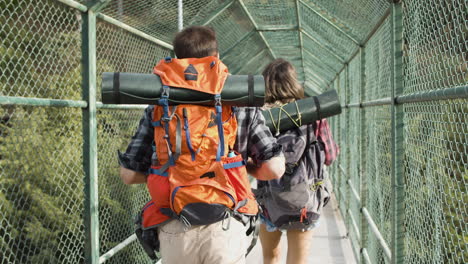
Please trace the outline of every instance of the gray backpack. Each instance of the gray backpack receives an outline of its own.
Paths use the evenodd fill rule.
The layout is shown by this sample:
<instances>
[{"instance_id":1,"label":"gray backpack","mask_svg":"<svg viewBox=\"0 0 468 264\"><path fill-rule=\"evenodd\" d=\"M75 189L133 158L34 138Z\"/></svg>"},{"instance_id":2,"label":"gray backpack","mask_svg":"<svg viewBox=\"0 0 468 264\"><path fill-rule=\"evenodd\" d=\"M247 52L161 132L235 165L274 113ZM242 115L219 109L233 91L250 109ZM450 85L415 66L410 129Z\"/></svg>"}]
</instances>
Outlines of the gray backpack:
<instances>
[{"instance_id":1,"label":"gray backpack","mask_svg":"<svg viewBox=\"0 0 468 264\"><path fill-rule=\"evenodd\" d=\"M314 126L312 124L289 130L277 136L277 142L282 145L284 154L286 161L286 170L284 175L280 179L267 181L258 181L257 189L255 192L256 197L263 210L263 216L265 217L279 229L306 229L317 222L321 213L323 206L325 206L330 197L329 189L326 183L324 168L325 156L322 143L318 141L314 133Z\"/></svg>"}]
</instances>

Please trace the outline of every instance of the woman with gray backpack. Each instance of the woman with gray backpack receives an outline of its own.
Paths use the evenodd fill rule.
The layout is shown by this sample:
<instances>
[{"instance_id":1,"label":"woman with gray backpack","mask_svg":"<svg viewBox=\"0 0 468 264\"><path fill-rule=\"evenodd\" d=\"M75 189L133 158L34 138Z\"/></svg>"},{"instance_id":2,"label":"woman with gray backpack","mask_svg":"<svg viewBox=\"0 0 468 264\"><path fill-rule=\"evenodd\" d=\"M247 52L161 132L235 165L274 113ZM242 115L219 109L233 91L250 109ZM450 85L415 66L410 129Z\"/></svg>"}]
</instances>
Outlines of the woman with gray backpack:
<instances>
[{"instance_id":1,"label":"woman with gray backpack","mask_svg":"<svg viewBox=\"0 0 468 264\"><path fill-rule=\"evenodd\" d=\"M262 209L260 233L260 239L262 247L264 264L279 264L280 258L280 240L282 232L286 232L288 243L287 264L306 263L309 251L309 243L312 229L318 225L322 207L326 205L330 197L330 190L328 178L324 165L329 165L336 157L339 151L331 136L330 129L325 118L312 124L302 125L300 120L296 120L297 128L276 134L277 142L282 145L286 163L286 171L282 178L275 180L257 182L256 197ZM302 86L298 83L295 70L292 64L283 59L276 59L267 66L263 72L266 86L264 108L269 109L275 107L280 107L288 103L304 98L304 91Z\"/></svg>"}]
</instances>

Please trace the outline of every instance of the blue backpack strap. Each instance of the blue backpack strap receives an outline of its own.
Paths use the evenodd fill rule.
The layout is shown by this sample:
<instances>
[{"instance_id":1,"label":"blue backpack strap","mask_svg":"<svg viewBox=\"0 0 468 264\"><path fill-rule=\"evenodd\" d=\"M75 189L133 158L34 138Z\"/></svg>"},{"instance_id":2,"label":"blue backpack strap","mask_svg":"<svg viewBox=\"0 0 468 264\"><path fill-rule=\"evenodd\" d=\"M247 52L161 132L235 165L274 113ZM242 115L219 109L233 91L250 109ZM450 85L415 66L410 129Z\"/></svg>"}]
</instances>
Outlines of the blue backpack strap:
<instances>
[{"instance_id":1,"label":"blue backpack strap","mask_svg":"<svg viewBox=\"0 0 468 264\"><path fill-rule=\"evenodd\" d=\"M225 152L224 147L224 132L222 118L222 114L221 95L216 93L215 98L216 119L216 123L218 128L219 143L216 156L216 161L220 161L222 155L223 157Z\"/></svg>"},{"instance_id":2,"label":"blue backpack strap","mask_svg":"<svg viewBox=\"0 0 468 264\"><path fill-rule=\"evenodd\" d=\"M224 164L223 167L223 168L227 170L228 169L230 169L243 166L246 164L244 160L241 160L241 161L229 163Z\"/></svg>"}]
</instances>

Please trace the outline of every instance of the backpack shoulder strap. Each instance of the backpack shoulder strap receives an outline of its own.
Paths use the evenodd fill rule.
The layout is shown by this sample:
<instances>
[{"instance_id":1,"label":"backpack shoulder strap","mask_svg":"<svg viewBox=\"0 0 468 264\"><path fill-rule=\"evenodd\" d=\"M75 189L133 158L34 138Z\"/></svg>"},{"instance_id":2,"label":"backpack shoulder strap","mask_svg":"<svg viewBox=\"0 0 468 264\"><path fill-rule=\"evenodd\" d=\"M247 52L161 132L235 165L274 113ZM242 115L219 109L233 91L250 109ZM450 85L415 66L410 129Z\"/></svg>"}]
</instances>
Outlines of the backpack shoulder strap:
<instances>
[{"instance_id":1,"label":"backpack shoulder strap","mask_svg":"<svg viewBox=\"0 0 468 264\"><path fill-rule=\"evenodd\" d=\"M302 155L298 161L298 162L304 159L304 157L309 157L308 160L310 157L306 154L309 152L310 144L311 143L310 140L310 124L307 125L306 136L306 148L305 146L304 151Z\"/></svg>"}]
</instances>

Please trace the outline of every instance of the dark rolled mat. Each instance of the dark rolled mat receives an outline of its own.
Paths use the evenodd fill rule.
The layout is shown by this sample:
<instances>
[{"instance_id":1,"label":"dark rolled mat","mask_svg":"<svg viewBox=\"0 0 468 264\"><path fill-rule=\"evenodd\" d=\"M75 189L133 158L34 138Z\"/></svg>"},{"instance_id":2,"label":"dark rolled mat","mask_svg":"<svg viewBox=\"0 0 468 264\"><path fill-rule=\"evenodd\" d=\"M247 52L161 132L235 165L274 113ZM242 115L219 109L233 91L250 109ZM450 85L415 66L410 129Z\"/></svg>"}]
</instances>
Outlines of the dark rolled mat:
<instances>
[{"instance_id":1,"label":"dark rolled mat","mask_svg":"<svg viewBox=\"0 0 468 264\"><path fill-rule=\"evenodd\" d=\"M318 120L340 114L342 110L337 92L334 90L329 90L319 95L302 99L285 105L284 106L263 111L267 126L269 127L273 134L280 133L296 127L299 125L303 125L312 123Z\"/></svg>"},{"instance_id":2,"label":"dark rolled mat","mask_svg":"<svg viewBox=\"0 0 468 264\"><path fill-rule=\"evenodd\" d=\"M162 85L159 76L152 74L131 73L105 72L102 77L102 102L105 104L144 104L157 105L160 98ZM222 90L221 96L223 104L235 106L254 106L261 107L264 103L264 99L265 85L263 76L259 75L229 75ZM169 100L170 104L194 104L211 105L215 102L213 95L187 89L171 87L170 91Z\"/></svg>"}]
</instances>

